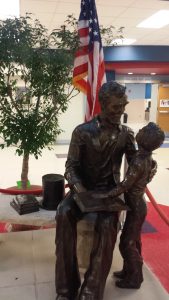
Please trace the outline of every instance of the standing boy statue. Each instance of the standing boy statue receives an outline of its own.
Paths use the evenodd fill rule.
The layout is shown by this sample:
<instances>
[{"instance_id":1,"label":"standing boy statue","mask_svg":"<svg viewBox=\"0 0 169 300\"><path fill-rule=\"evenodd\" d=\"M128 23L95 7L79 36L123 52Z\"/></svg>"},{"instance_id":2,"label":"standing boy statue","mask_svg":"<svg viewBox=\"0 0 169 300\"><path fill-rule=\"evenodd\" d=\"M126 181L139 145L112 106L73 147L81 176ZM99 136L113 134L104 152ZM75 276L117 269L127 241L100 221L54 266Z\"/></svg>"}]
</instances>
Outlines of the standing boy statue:
<instances>
[{"instance_id":1,"label":"standing boy statue","mask_svg":"<svg viewBox=\"0 0 169 300\"><path fill-rule=\"evenodd\" d=\"M154 123L150 122L149 124L141 129L136 136L136 140L138 145L138 150L131 161L124 180L120 183L108 193L108 196L113 198L118 196L122 193L124 193L126 203L130 208L131 210L127 212L126 218L120 239L120 243L119 246L121 254L124 260L123 270L118 272L114 272L114 275L120 279L116 282L116 286L123 288L140 288L143 278L142 269L143 259L141 253L141 229L146 216L147 210L146 203L144 197L145 190L147 183L152 179L152 169L155 161L152 158L152 151L158 148L163 143L165 136L163 131Z\"/></svg>"}]
</instances>

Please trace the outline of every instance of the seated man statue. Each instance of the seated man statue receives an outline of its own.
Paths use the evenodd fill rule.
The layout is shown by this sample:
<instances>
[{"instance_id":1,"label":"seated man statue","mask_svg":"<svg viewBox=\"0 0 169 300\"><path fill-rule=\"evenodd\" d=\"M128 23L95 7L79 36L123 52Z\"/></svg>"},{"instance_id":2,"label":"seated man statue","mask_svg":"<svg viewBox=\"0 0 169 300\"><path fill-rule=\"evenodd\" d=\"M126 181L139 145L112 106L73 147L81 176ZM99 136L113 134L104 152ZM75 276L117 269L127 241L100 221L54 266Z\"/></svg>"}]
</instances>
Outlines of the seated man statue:
<instances>
[{"instance_id":1,"label":"seated man statue","mask_svg":"<svg viewBox=\"0 0 169 300\"><path fill-rule=\"evenodd\" d=\"M101 113L90 121L76 127L72 135L66 165L65 177L69 184L70 190L58 207L56 215L57 226L56 235L56 284L57 300L75 300L80 287L79 300L102 300L107 277L111 266L114 247L117 235L118 211L97 211L94 213L96 217L94 232L94 239L90 257L90 264L84 276L84 283L81 285L76 252L77 234L77 222L87 215L80 210L75 200L75 196L82 192L108 190L112 189L120 182L120 169L123 155L125 154L129 163L136 152L134 141L134 136L132 130L126 126L120 124L120 119L128 102L125 92L125 87L114 81L104 83L99 92L99 100L101 108Z\"/></svg>"}]
</instances>

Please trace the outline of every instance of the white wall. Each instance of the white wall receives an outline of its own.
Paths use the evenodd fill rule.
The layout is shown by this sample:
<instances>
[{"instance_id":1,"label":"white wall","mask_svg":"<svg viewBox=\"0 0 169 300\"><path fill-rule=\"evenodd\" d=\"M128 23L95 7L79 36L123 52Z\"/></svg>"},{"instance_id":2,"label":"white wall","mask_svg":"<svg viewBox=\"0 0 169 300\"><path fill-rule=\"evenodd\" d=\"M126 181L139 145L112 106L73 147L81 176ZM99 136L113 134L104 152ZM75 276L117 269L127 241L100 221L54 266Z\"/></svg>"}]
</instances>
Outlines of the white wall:
<instances>
[{"instance_id":1,"label":"white wall","mask_svg":"<svg viewBox=\"0 0 169 300\"><path fill-rule=\"evenodd\" d=\"M128 97L129 101L130 100L145 99L145 83L127 83L125 84L126 88L126 93Z\"/></svg>"},{"instance_id":2,"label":"white wall","mask_svg":"<svg viewBox=\"0 0 169 300\"><path fill-rule=\"evenodd\" d=\"M145 119L145 83L127 83L125 84L126 88L126 93L128 97L129 104L126 106L125 111L128 115L128 118L127 123L144 123Z\"/></svg>"},{"instance_id":3,"label":"white wall","mask_svg":"<svg viewBox=\"0 0 169 300\"><path fill-rule=\"evenodd\" d=\"M61 144L65 144L70 142L72 132L75 127L80 124L84 122L84 110L85 112L84 105L84 95L81 93L79 93L79 94L70 100L69 106L66 112L61 114L59 117L59 123L60 127L63 131L56 139L56 143Z\"/></svg>"},{"instance_id":4,"label":"white wall","mask_svg":"<svg viewBox=\"0 0 169 300\"><path fill-rule=\"evenodd\" d=\"M58 119L59 119L59 124L60 128L64 131L61 134L56 137L56 143L61 144L68 144L70 141L72 132L75 127L80 124L84 122L85 110L85 97L82 93L78 93L77 96L73 97L70 101L68 108L66 112L61 114ZM23 81L19 79L18 86L23 87L24 87L24 82L21 82ZM77 92L78 91L73 92L76 94Z\"/></svg>"},{"instance_id":5,"label":"white wall","mask_svg":"<svg viewBox=\"0 0 169 300\"><path fill-rule=\"evenodd\" d=\"M152 84L151 99L151 105L150 112L149 121L156 123L157 119L157 109L158 93L158 84Z\"/></svg>"},{"instance_id":6,"label":"white wall","mask_svg":"<svg viewBox=\"0 0 169 300\"><path fill-rule=\"evenodd\" d=\"M136 100L129 100L129 103L126 105L125 110L125 111L128 115L128 119L127 123L144 123L145 121L145 100L143 99L138 99Z\"/></svg>"}]
</instances>

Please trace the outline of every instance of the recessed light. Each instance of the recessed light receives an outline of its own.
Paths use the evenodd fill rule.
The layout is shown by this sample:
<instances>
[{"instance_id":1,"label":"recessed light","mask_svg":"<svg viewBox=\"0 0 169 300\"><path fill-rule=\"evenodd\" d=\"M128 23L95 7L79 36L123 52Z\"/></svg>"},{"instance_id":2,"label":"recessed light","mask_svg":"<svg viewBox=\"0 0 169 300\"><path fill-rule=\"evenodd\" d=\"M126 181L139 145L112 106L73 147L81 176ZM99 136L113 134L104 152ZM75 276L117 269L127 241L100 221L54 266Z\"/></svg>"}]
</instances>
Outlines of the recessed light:
<instances>
[{"instance_id":1,"label":"recessed light","mask_svg":"<svg viewBox=\"0 0 169 300\"><path fill-rule=\"evenodd\" d=\"M161 28L169 24L169 10L161 10L159 11L143 21L137 25L137 27L146 28Z\"/></svg>"},{"instance_id":2,"label":"recessed light","mask_svg":"<svg viewBox=\"0 0 169 300\"><path fill-rule=\"evenodd\" d=\"M19 17L19 0L0 0L0 19L4 20L5 19L15 17Z\"/></svg>"},{"instance_id":3,"label":"recessed light","mask_svg":"<svg viewBox=\"0 0 169 300\"><path fill-rule=\"evenodd\" d=\"M149 73L152 75L156 75L156 73L154 72Z\"/></svg>"},{"instance_id":4,"label":"recessed light","mask_svg":"<svg viewBox=\"0 0 169 300\"><path fill-rule=\"evenodd\" d=\"M129 45L133 44L136 40L137 39L132 39L124 38L122 39L116 39L112 40L112 43L110 44L123 45Z\"/></svg>"},{"instance_id":5,"label":"recessed light","mask_svg":"<svg viewBox=\"0 0 169 300\"><path fill-rule=\"evenodd\" d=\"M134 73L132 72L128 72L128 75L132 75Z\"/></svg>"}]
</instances>

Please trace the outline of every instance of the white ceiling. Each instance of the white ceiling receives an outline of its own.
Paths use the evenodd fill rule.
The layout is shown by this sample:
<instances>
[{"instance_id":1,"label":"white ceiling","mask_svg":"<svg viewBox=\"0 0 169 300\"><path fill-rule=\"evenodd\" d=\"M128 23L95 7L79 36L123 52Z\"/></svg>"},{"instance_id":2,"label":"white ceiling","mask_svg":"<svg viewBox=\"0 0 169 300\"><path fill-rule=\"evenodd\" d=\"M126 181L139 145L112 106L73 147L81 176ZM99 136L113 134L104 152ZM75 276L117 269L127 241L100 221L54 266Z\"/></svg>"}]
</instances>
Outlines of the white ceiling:
<instances>
[{"instance_id":1,"label":"white ceiling","mask_svg":"<svg viewBox=\"0 0 169 300\"><path fill-rule=\"evenodd\" d=\"M168 25L161 29L151 29L137 28L138 23L139 23L159 10L164 9L169 9L169 1L165 0L100 0L96 0L97 11L100 25L109 26L107 25L112 25L116 27L124 26L125 28L123 32L125 38L132 38L137 40L133 45L169 45L169 25ZM56 28L63 23L67 15L73 13L78 19L80 11L80 0L20 0L20 5L21 15L23 15L27 12L34 14L35 17L39 19L42 24L46 26L50 30Z\"/></svg>"}]
</instances>

